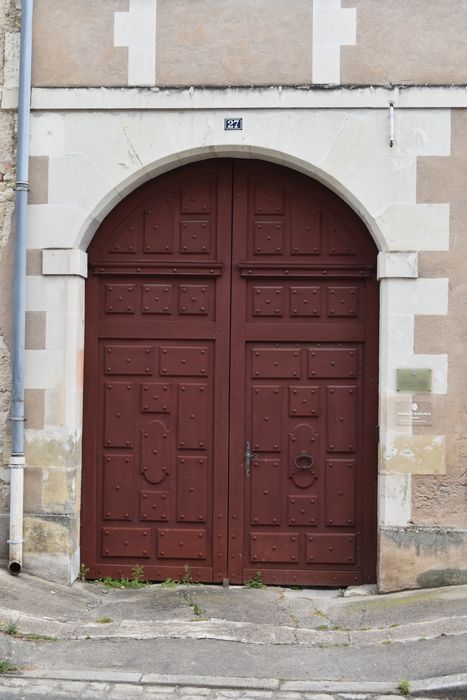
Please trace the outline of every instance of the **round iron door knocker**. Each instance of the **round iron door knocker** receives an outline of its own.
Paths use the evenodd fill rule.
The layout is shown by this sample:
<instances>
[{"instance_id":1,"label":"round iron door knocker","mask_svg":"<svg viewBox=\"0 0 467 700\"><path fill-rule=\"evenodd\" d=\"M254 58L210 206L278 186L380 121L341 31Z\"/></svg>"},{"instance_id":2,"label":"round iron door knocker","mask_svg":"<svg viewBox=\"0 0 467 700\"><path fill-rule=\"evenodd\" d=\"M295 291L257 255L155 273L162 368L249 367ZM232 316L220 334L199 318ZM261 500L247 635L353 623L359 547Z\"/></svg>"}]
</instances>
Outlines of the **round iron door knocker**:
<instances>
[{"instance_id":1,"label":"round iron door knocker","mask_svg":"<svg viewBox=\"0 0 467 700\"><path fill-rule=\"evenodd\" d=\"M302 453L296 456L294 460L294 464L297 469L302 470L308 470L312 468L314 461L313 457L306 453L302 452Z\"/></svg>"}]
</instances>

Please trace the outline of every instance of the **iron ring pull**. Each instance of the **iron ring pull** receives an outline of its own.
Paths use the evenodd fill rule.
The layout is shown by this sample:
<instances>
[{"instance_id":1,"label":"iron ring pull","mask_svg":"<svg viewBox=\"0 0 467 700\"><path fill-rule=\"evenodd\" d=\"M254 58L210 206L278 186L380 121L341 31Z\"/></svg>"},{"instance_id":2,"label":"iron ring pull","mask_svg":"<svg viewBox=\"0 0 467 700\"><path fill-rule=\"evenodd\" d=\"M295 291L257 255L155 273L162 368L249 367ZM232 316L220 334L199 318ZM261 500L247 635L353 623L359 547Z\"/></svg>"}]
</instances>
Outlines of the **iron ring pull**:
<instances>
[{"instance_id":1,"label":"iron ring pull","mask_svg":"<svg viewBox=\"0 0 467 700\"><path fill-rule=\"evenodd\" d=\"M302 470L308 470L312 468L314 461L313 457L305 452L303 452L296 456L294 460L294 464L297 469Z\"/></svg>"}]
</instances>

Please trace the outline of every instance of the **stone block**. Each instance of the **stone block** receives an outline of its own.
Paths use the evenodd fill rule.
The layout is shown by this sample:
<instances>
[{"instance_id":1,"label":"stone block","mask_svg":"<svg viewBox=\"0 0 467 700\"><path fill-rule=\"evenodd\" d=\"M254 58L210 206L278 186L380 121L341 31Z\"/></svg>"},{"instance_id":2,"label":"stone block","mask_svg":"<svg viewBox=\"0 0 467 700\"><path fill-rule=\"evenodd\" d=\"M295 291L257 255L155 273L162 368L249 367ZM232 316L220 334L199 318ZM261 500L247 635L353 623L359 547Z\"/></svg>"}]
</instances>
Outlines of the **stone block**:
<instances>
[{"instance_id":1,"label":"stone block","mask_svg":"<svg viewBox=\"0 0 467 700\"><path fill-rule=\"evenodd\" d=\"M31 156L29 162L29 179L30 191L28 199L29 204L45 204L48 200L48 180L49 160L49 156Z\"/></svg>"},{"instance_id":2,"label":"stone block","mask_svg":"<svg viewBox=\"0 0 467 700\"><path fill-rule=\"evenodd\" d=\"M87 211L75 202L70 201L65 203L29 205L28 209L29 223L29 239L31 248L62 247L73 247L79 231L84 226L88 216Z\"/></svg>"},{"instance_id":3,"label":"stone block","mask_svg":"<svg viewBox=\"0 0 467 700\"><path fill-rule=\"evenodd\" d=\"M43 350L25 350L25 387L32 389L45 389L58 387L65 381L65 365L66 359L62 350L53 349Z\"/></svg>"},{"instance_id":4,"label":"stone block","mask_svg":"<svg viewBox=\"0 0 467 700\"><path fill-rule=\"evenodd\" d=\"M28 311L26 314L26 338L25 347L29 350L41 350L45 349L45 338L46 326L45 321L46 315L44 311Z\"/></svg>"},{"instance_id":5,"label":"stone block","mask_svg":"<svg viewBox=\"0 0 467 700\"><path fill-rule=\"evenodd\" d=\"M34 514L41 514L43 509L42 504L43 478L43 469L39 467L34 467L27 465L24 474L24 509L25 513Z\"/></svg>"},{"instance_id":6,"label":"stone block","mask_svg":"<svg viewBox=\"0 0 467 700\"><path fill-rule=\"evenodd\" d=\"M8 560L8 546L7 541L9 537L9 514L0 513L0 560Z\"/></svg>"},{"instance_id":7,"label":"stone block","mask_svg":"<svg viewBox=\"0 0 467 700\"><path fill-rule=\"evenodd\" d=\"M411 520L411 478L409 474L379 473L379 519L380 525L406 525Z\"/></svg>"},{"instance_id":8,"label":"stone block","mask_svg":"<svg viewBox=\"0 0 467 700\"><path fill-rule=\"evenodd\" d=\"M45 426L51 429L62 429L66 427L71 430L81 431L82 421L82 388L78 389L70 388L64 388L62 389L49 389L45 390L45 414L44 418ZM82 380L82 367L76 373L76 381ZM81 360L82 365L82 355L76 360Z\"/></svg>"},{"instance_id":9,"label":"stone block","mask_svg":"<svg viewBox=\"0 0 467 700\"><path fill-rule=\"evenodd\" d=\"M389 205L377 219L378 224L385 233L388 243L389 249L400 251L441 251L449 249L449 226L450 208L448 203L424 204L397 202Z\"/></svg>"},{"instance_id":10,"label":"stone block","mask_svg":"<svg viewBox=\"0 0 467 700\"><path fill-rule=\"evenodd\" d=\"M66 556L67 560L77 547L76 538L76 521L80 519L77 513L65 515L25 515L24 520L24 552L37 555L42 554Z\"/></svg>"},{"instance_id":11,"label":"stone block","mask_svg":"<svg viewBox=\"0 0 467 700\"><path fill-rule=\"evenodd\" d=\"M42 249L32 249L30 248L27 252L27 276L37 276L42 274Z\"/></svg>"},{"instance_id":12,"label":"stone block","mask_svg":"<svg viewBox=\"0 0 467 700\"><path fill-rule=\"evenodd\" d=\"M437 527L382 527L380 533L380 547L378 585L380 592L389 592L395 590L463 584L467 584L467 530Z\"/></svg>"},{"instance_id":13,"label":"stone block","mask_svg":"<svg viewBox=\"0 0 467 700\"><path fill-rule=\"evenodd\" d=\"M76 558L74 554L46 553L36 553L28 551L24 551L23 560L23 568L24 572L50 581L67 584L73 583L77 576L77 571L74 563Z\"/></svg>"},{"instance_id":14,"label":"stone block","mask_svg":"<svg viewBox=\"0 0 467 700\"><path fill-rule=\"evenodd\" d=\"M42 500L43 512L54 513L59 513L74 512L80 506L76 499L76 478L74 469L43 469Z\"/></svg>"},{"instance_id":15,"label":"stone block","mask_svg":"<svg viewBox=\"0 0 467 700\"><path fill-rule=\"evenodd\" d=\"M81 453L81 446L79 436L75 433L64 430L60 431L32 430L26 430L25 439L26 447L25 451L26 455L26 461L28 465L49 468L75 468L80 465Z\"/></svg>"},{"instance_id":16,"label":"stone block","mask_svg":"<svg viewBox=\"0 0 467 700\"><path fill-rule=\"evenodd\" d=\"M75 275L86 278L87 276L87 255L84 250L76 249L46 249L43 251L42 266L42 275Z\"/></svg>"},{"instance_id":17,"label":"stone block","mask_svg":"<svg viewBox=\"0 0 467 700\"><path fill-rule=\"evenodd\" d=\"M378 255L378 271L377 273L378 279L389 278L418 278L418 254L413 252L401 253L380 252Z\"/></svg>"},{"instance_id":18,"label":"stone block","mask_svg":"<svg viewBox=\"0 0 467 700\"><path fill-rule=\"evenodd\" d=\"M413 280L400 279L391 281L388 308L388 313L403 314L436 315L443 315L447 314L448 308L448 294L449 280L445 278L429 279L431 278L420 278Z\"/></svg>"}]
</instances>

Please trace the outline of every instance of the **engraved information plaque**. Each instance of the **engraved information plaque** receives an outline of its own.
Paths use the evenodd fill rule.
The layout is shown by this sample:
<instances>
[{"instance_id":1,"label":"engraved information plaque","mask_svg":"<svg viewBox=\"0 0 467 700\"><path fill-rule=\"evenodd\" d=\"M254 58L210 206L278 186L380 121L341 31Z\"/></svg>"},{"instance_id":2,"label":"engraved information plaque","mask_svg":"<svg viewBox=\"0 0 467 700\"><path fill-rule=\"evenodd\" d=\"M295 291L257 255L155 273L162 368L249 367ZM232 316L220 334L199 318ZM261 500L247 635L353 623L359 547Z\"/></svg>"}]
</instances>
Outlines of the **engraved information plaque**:
<instances>
[{"instance_id":1,"label":"engraved information plaque","mask_svg":"<svg viewBox=\"0 0 467 700\"><path fill-rule=\"evenodd\" d=\"M396 370L396 388L398 392L423 393L431 392L432 388L432 370L423 368L418 369L406 368L400 368Z\"/></svg>"}]
</instances>

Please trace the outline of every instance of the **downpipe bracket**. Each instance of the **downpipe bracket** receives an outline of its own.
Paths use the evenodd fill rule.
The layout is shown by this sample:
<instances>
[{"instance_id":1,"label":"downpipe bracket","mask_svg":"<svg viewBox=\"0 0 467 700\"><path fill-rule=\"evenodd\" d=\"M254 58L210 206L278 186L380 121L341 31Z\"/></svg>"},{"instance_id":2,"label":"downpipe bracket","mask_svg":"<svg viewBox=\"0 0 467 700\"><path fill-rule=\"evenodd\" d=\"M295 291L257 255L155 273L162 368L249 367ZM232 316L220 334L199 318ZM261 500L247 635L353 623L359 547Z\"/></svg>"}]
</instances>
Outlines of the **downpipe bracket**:
<instances>
[{"instance_id":1,"label":"downpipe bracket","mask_svg":"<svg viewBox=\"0 0 467 700\"><path fill-rule=\"evenodd\" d=\"M15 190L18 191L26 191L26 192L30 191L30 186L28 181L25 181L17 180L15 184Z\"/></svg>"}]
</instances>

